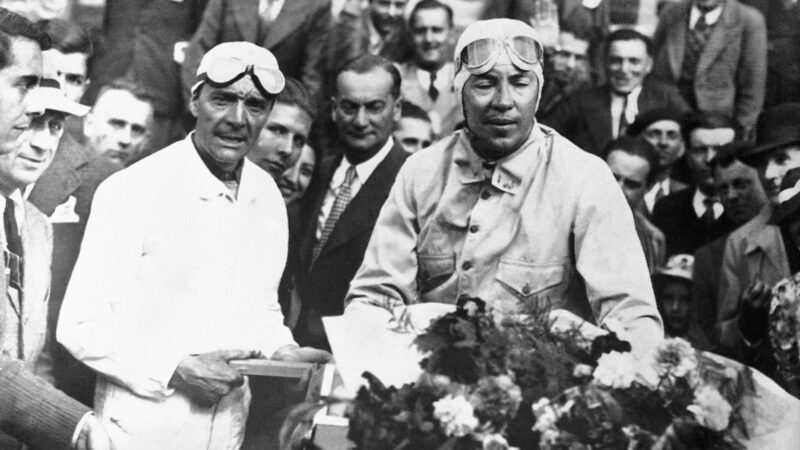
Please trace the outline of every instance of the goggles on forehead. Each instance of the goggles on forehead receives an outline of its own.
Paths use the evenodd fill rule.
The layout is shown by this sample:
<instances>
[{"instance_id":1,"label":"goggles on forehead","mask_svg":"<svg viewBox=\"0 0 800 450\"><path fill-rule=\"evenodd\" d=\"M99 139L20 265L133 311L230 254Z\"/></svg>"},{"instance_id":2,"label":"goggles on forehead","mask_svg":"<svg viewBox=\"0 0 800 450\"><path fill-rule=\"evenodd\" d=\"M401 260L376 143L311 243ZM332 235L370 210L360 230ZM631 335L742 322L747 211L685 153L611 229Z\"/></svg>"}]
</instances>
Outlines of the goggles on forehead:
<instances>
[{"instance_id":1,"label":"goggles on forehead","mask_svg":"<svg viewBox=\"0 0 800 450\"><path fill-rule=\"evenodd\" d=\"M473 74L481 74L489 71L493 66L500 51L504 48L513 64L522 70L532 70L536 65L541 63L544 55L544 48L539 42L529 36L509 36L501 41L495 38L483 38L470 43L462 50L456 61L456 73L463 67Z\"/></svg>"},{"instance_id":2,"label":"goggles on forehead","mask_svg":"<svg viewBox=\"0 0 800 450\"><path fill-rule=\"evenodd\" d=\"M224 87L234 83L246 75L250 75L257 89L266 97L277 95L284 87L284 78L278 71L271 69L256 67L238 59L229 58L231 59L221 59L216 61L208 67L206 71L198 76L198 82L206 82L216 87Z\"/></svg>"}]
</instances>

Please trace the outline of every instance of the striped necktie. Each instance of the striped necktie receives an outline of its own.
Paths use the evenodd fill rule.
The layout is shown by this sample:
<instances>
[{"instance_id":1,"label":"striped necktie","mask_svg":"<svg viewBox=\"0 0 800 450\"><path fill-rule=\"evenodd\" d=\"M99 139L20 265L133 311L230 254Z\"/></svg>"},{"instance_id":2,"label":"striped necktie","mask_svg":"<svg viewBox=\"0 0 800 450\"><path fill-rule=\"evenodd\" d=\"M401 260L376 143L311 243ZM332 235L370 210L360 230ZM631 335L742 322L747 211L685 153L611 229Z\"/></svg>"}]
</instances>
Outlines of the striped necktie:
<instances>
[{"instance_id":1,"label":"striped necktie","mask_svg":"<svg viewBox=\"0 0 800 450\"><path fill-rule=\"evenodd\" d=\"M354 165L350 165L346 172L345 179L341 186L340 186L333 205L324 225L320 238L314 248L312 261L312 265L315 262L333 231L341 215L351 200L351 193L352 185L357 176L356 170Z\"/></svg>"}]
</instances>

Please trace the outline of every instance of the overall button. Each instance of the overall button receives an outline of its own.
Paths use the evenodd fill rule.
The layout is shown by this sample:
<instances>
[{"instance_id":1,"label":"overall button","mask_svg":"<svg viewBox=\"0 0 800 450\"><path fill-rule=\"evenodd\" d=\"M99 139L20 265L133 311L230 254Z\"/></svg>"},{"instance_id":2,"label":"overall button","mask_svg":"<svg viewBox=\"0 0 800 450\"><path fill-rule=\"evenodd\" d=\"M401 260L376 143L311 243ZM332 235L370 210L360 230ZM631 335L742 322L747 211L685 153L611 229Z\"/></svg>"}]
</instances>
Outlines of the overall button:
<instances>
[{"instance_id":1,"label":"overall button","mask_svg":"<svg viewBox=\"0 0 800 450\"><path fill-rule=\"evenodd\" d=\"M473 265L470 261L466 261L461 265L462 269L466 271L471 269L473 266Z\"/></svg>"},{"instance_id":2,"label":"overall button","mask_svg":"<svg viewBox=\"0 0 800 450\"><path fill-rule=\"evenodd\" d=\"M480 196L481 198L482 199L484 200L488 199L491 195L492 194L488 191L483 191Z\"/></svg>"},{"instance_id":3,"label":"overall button","mask_svg":"<svg viewBox=\"0 0 800 450\"><path fill-rule=\"evenodd\" d=\"M476 233L479 231L480 227L477 225L473 225L469 227L469 231L472 233Z\"/></svg>"}]
</instances>

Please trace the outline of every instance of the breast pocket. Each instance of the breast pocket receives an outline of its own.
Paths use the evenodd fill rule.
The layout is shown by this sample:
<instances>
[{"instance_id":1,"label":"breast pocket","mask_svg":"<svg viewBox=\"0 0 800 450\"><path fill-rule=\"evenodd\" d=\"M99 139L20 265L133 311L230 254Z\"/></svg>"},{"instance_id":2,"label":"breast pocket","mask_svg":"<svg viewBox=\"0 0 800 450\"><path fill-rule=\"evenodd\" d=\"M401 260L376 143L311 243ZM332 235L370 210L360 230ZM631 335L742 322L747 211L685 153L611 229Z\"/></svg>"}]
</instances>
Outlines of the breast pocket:
<instances>
[{"instance_id":1,"label":"breast pocket","mask_svg":"<svg viewBox=\"0 0 800 450\"><path fill-rule=\"evenodd\" d=\"M417 276L418 291L420 295L428 294L443 285L455 272L455 254L450 253L448 254L420 254L418 257L419 270Z\"/></svg>"},{"instance_id":2,"label":"breast pocket","mask_svg":"<svg viewBox=\"0 0 800 450\"><path fill-rule=\"evenodd\" d=\"M499 262L496 279L508 294L507 301L515 300L528 306L539 299L547 299L552 309L560 306L565 283L565 270L563 264L538 264L529 262L513 260L503 260Z\"/></svg>"}]
</instances>

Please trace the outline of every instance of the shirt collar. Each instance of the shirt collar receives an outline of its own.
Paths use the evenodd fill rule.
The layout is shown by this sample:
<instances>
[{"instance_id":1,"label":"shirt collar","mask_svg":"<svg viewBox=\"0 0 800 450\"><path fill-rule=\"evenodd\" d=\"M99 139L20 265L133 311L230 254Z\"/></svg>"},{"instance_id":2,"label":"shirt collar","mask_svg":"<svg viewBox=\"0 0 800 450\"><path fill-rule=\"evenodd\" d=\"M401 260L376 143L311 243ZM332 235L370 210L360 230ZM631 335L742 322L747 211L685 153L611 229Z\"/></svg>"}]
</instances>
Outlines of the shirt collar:
<instances>
[{"instance_id":1,"label":"shirt collar","mask_svg":"<svg viewBox=\"0 0 800 450\"><path fill-rule=\"evenodd\" d=\"M714 25L720 19L724 6L724 2L715 8L705 13L705 21L708 26ZM701 15L704 14L695 4L693 4L690 13L690 20L689 24L690 28L694 28Z\"/></svg>"},{"instance_id":2,"label":"shirt collar","mask_svg":"<svg viewBox=\"0 0 800 450\"><path fill-rule=\"evenodd\" d=\"M442 86L452 75L452 63L448 62L436 71L436 75L435 86ZM423 86L429 86L430 84L431 71L426 70L418 66L415 66L418 80Z\"/></svg>"},{"instance_id":3,"label":"shirt collar","mask_svg":"<svg viewBox=\"0 0 800 450\"><path fill-rule=\"evenodd\" d=\"M0 213L5 209L6 204L5 202L10 199L14 204L14 213L18 228L20 231L22 228L24 223L25 211L25 202L23 198L22 193L18 188L8 197L0 196Z\"/></svg>"},{"instance_id":4,"label":"shirt collar","mask_svg":"<svg viewBox=\"0 0 800 450\"><path fill-rule=\"evenodd\" d=\"M394 146L394 142L391 136L380 150L368 160L354 166L358 180L363 185L379 165L385 158ZM339 187L345 180L347 170L351 165L345 156L343 157L331 180L331 187Z\"/></svg>"},{"instance_id":5,"label":"shirt collar","mask_svg":"<svg viewBox=\"0 0 800 450\"><path fill-rule=\"evenodd\" d=\"M702 193L699 189L695 189L695 193L692 200L692 205L695 213L697 217L702 217L706 210L705 200L709 197ZM722 205L719 201L715 200L712 206L714 214L715 219L717 219L723 214L724 210Z\"/></svg>"},{"instance_id":6,"label":"shirt collar","mask_svg":"<svg viewBox=\"0 0 800 450\"><path fill-rule=\"evenodd\" d=\"M494 169L491 173L491 183L494 187L510 194L515 194L519 192L524 180L525 176L531 174L530 168L532 163L539 157L541 145L544 140L544 136L539 126L535 123L527 140L514 152L494 162L486 160L478 155L472 147L468 130L462 131L459 140L459 144L455 152L454 159L457 168L459 181L465 184L481 182L487 179L486 168L495 165Z\"/></svg>"}]
</instances>

